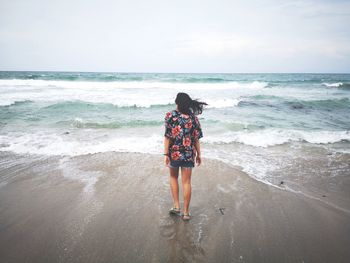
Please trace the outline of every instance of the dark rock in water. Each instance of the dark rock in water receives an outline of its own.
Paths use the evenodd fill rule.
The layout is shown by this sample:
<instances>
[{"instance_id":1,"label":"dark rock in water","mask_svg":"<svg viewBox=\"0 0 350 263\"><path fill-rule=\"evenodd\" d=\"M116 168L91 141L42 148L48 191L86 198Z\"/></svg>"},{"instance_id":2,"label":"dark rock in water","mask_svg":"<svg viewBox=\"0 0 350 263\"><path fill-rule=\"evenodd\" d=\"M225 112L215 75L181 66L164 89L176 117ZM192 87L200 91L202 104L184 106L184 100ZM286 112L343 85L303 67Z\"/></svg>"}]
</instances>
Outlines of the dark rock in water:
<instances>
[{"instance_id":1,"label":"dark rock in water","mask_svg":"<svg viewBox=\"0 0 350 263\"><path fill-rule=\"evenodd\" d=\"M326 195L322 195L322 197L326 197Z\"/></svg>"},{"instance_id":2,"label":"dark rock in water","mask_svg":"<svg viewBox=\"0 0 350 263\"><path fill-rule=\"evenodd\" d=\"M219 212L220 211L223 216L224 214L224 212L225 208L219 208Z\"/></svg>"},{"instance_id":3,"label":"dark rock in water","mask_svg":"<svg viewBox=\"0 0 350 263\"><path fill-rule=\"evenodd\" d=\"M327 155L332 155L332 153L327 153Z\"/></svg>"},{"instance_id":4,"label":"dark rock in water","mask_svg":"<svg viewBox=\"0 0 350 263\"><path fill-rule=\"evenodd\" d=\"M284 184L283 180L282 182L281 180L280 185Z\"/></svg>"},{"instance_id":5,"label":"dark rock in water","mask_svg":"<svg viewBox=\"0 0 350 263\"><path fill-rule=\"evenodd\" d=\"M65 132L62 134L69 134L69 132Z\"/></svg>"}]
</instances>

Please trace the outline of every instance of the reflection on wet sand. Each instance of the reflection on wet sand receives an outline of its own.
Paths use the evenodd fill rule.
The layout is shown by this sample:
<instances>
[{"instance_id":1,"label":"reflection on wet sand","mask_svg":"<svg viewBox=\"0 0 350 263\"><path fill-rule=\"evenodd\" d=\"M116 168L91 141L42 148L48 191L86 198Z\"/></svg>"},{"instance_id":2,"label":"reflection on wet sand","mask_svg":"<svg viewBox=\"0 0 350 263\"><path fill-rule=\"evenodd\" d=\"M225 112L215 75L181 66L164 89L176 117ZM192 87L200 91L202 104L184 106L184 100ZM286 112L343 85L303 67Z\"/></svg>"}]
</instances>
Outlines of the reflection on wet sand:
<instances>
[{"instance_id":1,"label":"reflection on wet sand","mask_svg":"<svg viewBox=\"0 0 350 263\"><path fill-rule=\"evenodd\" d=\"M104 153L68 158L64 157L36 158L26 155L20 156L9 153L0 152L0 182L2 186L0 193L0 252L3 262L181 262L345 262L350 256L348 248L350 237L349 213L326 203L258 182L238 170L218 161L204 160L205 165L195 169L192 180L193 192L190 208L192 219L184 222L181 217L168 215L172 203L167 168L161 165L161 156L131 153Z\"/></svg>"},{"instance_id":2,"label":"reflection on wet sand","mask_svg":"<svg viewBox=\"0 0 350 263\"><path fill-rule=\"evenodd\" d=\"M169 247L169 258L171 262L189 262L193 261L197 262L205 259L205 250L201 247L202 236L203 232L202 227L198 222L198 218L192 217L191 221L186 222L182 220L180 216L172 215L170 216L164 216L160 221L160 231L162 237L165 238Z\"/></svg>"}]
</instances>

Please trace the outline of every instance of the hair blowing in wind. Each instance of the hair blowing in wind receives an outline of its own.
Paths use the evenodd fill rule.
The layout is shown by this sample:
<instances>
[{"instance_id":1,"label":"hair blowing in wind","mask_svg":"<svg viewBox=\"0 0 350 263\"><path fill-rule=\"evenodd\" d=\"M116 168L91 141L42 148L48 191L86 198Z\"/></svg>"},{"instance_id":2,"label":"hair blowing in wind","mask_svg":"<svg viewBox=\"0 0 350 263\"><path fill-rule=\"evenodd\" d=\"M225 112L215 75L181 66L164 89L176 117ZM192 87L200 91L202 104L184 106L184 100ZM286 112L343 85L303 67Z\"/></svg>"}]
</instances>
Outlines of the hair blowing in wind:
<instances>
[{"instance_id":1,"label":"hair blowing in wind","mask_svg":"<svg viewBox=\"0 0 350 263\"><path fill-rule=\"evenodd\" d=\"M180 112L186 114L190 114L192 113L197 115L202 113L204 104L205 105L209 105L207 103L198 101L197 99L191 99L191 97L186 93L179 92L177 95L175 102L178 106Z\"/></svg>"}]
</instances>

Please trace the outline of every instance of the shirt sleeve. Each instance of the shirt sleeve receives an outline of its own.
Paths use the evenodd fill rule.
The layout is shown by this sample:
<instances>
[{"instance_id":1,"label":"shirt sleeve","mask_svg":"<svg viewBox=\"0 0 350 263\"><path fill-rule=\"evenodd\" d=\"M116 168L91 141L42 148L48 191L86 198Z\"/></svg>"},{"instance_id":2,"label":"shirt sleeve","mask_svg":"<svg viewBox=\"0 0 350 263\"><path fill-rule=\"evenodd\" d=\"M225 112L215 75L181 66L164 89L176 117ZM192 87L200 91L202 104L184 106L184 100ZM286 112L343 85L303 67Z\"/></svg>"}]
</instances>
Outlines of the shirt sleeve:
<instances>
[{"instance_id":1,"label":"shirt sleeve","mask_svg":"<svg viewBox=\"0 0 350 263\"><path fill-rule=\"evenodd\" d=\"M165 131L164 136L170 138L172 138L172 123L171 112L167 112L164 119L165 123L164 122L165 127Z\"/></svg>"},{"instance_id":2,"label":"shirt sleeve","mask_svg":"<svg viewBox=\"0 0 350 263\"><path fill-rule=\"evenodd\" d=\"M194 126L193 135L193 136L195 140L199 139L203 137L203 133L201 127L201 125L197 116L195 116Z\"/></svg>"}]
</instances>

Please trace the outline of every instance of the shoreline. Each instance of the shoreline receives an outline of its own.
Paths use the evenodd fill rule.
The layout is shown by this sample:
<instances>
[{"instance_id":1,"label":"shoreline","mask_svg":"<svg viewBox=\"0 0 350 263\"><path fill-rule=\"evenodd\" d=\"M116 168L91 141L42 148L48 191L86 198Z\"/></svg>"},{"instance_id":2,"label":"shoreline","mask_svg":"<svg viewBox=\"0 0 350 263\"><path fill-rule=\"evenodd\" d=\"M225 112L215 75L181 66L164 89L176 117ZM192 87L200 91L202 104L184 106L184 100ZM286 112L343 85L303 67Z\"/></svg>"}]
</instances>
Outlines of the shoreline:
<instances>
[{"instance_id":1,"label":"shoreline","mask_svg":"<svg viewBox=\"0 0 350 263\"><path fill-rule=\"evenodd\" d=\"M350 215L324 203L259 182L242 171L220 161L204 158L202 166L194 168L192 179L191 222L184 222L178 217L168 216L168 210L172 204L167 168L162 164L162 156L148 154L107 152L70 157L18 155L7 152L0 152L0 175L3 180L7 176L8 182L0 186L0 251L3 262L45 262L49 261L72 262L166 262L170 261L233 262L346 262L350 254L347 248L350 238ZM179 203L183 204L181 186Z\"/></svg>"}]
</instances>

